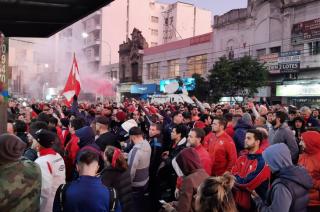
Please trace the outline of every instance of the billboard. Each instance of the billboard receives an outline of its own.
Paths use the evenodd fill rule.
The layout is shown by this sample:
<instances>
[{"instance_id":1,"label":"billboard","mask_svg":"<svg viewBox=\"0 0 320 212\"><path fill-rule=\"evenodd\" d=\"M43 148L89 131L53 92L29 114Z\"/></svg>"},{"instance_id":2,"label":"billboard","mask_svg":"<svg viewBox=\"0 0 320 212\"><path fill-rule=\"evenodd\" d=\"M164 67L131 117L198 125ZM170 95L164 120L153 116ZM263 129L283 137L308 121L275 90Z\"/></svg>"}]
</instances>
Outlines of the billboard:
<instances>
[{"instance_id":1,"label":"billboard","mask_svg":"<svg viewBox=\"0 0 320 212\"><path fill-rule=\"evenodd\" d=\"M286 52L281 52L279 56L278 61L279 65L280 73L295 73L299 71L300 67L301 56L301 52L299 51L290 51Z\"/></svg>"},{"instance_id":2,"label":"billboard","mask_svg":"<svg viewBox=\"0 0 320 212\"><path fill-rule=\"evenodd\" d=\"M297 84L295 85L278 85L276 88L276 96L283 97L297 97L304 96L302 97L309 96L320 96L320 84Z\"/></svg>"},{"instance_id":3,"label":"billboard","mask_svg":"<svg viewBox=\"0 0 320 212\"><path fill-rule=\"evenodd\" d=\"M270 74L276 74L280 73L280 70L278 62L279 55L278 53L274 53L272 54L264 55L259 57L260 62L265 64Z\"/></svg>"},{"instance_id":4,"label":"billboard","mask_svg":"<svg viewBox=\"0 0 320 212\"><path fill-rule=\"evenodd\" d=\"M320 18L316 18L318 19L315 19L303 22L298 23L293 25L292 32L292 43L297 44L301 43L305 40L309 40L317 38L320 38Z\"/></svg>"},{"instance_id":5,"label":"billboard","mask_svg":"<svg viewBox=\"0 0 320 212\"><path fill-rule=\"evenodd\" d=\"M300 68L301 56L301 52L299 51L290 51L286 52L276 53L260 56L258 60L262 63L264 63L268 70L270 74L287 73L294 73L298 72Z\"/></svg>"},{"instance_id":6,"label":"billboard","mask_svg":"<svg viewBox=\"0 0 320 212\"><path fill-rule=\"evenodd\" d=\"M195 79L193 78L181 78L182 83L183 81L183 86L181 87L180 85L179 90L181 91L184 86L187 91L191 91L195 89ZM160 91L163 92L165 91L165 86L173 82L178 82L177 79L168 79L164 80L161 80L160 83Z\"/></svg>"},{"instance_id":7,"label":"billboard","mask_svg":"<svg viewBox=\"0 0 320 212\"><path fill-rule=\"evenodd\" d=\"M132 85L131 88L131 93L134 94L152 94L157 92L157 84L139 84L135 85Z\"/></svg>"}]
</instances>

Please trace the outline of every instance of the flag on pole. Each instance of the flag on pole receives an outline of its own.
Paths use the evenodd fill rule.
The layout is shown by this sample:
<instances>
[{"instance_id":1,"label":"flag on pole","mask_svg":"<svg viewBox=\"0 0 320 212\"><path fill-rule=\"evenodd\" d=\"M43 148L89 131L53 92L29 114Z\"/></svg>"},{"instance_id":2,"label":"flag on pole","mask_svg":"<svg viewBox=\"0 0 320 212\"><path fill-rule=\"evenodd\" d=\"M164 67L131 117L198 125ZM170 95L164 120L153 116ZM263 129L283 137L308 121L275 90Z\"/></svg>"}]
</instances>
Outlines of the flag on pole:
<instances>
[{"instance_id":1,"label":"flag on pole","mask_svg":"<svg viewBox=\"0 0 320 212\"><path fill-rule=\"evenodd\" d=\"M72 104L74 95L79 95L81 89L81 85L80 80L79 70L76 58L74 53L74 55L72 65L67 81L64 89L62 95L65 96L66 100L66 105L69 106Z\"/></svg>"}]
</instances>

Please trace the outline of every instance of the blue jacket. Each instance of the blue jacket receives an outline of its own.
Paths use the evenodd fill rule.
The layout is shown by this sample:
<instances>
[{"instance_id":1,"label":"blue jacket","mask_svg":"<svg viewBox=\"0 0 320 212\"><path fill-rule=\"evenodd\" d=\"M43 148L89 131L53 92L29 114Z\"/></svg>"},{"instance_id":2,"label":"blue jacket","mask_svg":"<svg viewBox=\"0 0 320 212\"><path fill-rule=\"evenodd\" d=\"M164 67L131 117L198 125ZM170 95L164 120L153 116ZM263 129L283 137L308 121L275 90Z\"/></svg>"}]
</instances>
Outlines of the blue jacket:
<instances>
[{"instance_id":1,"label":"blue jacket","mask_svg":"<svg viewBox=\"0 0 320 212\"><path fill-rule=\"evenodd\" d=\"M281 143L282 144L275 144L267 148L263 153L263 157L270 168L273 174L273 181L270 190L268 191L267 200L268 201L264 202L259 198L254 199L259 212L272 212L276 211L287 212L306 212L309 199L308 194L309 189L312 187L312 180L305 169L301 167L295 166L292 163L290 152L288 148L285 144Z\"/></svg>"},{"instance_id":2,"label":"blue jacket","mask_svg":"<svg viewBox=\"0 0 320 212\"><path fill-rule=\"evenodd\" d=\"M73 212L109 212L110 196L109 189L101 183L101 179L97 177L87 176L80 176L77 180L73 181L67 188L65 194L64 211ZM57 194L54 201L53 210L55 212L60 212L60 204L58 195ZM118 201L115 212L121 212L121 207Z\"/></svg>"},{"instance_id":3,"label":"blue jacket","mask_svg":"<svg viewBox=\"0 0 320 212\"><path fill-rule=\"evenodd\" d=\"M307 129L309 127L319 127L319 123L318 120L312 117L310 117L307 122L306 125Z\"/></svg>"},{"instance_id":4,"label":"blue jacket","mask_svg":"<svg viewBox=\"0 0 320 212\"><path fill-rule=\"evenodd\" d=\"M247 131L247 130L252 128L252 126L241 119L240 119L234 128L235 129L235 133L233 139L234 141L236 146L237 152L239 152L244 149L245 136Z\"/></svg>"}]
</instances>

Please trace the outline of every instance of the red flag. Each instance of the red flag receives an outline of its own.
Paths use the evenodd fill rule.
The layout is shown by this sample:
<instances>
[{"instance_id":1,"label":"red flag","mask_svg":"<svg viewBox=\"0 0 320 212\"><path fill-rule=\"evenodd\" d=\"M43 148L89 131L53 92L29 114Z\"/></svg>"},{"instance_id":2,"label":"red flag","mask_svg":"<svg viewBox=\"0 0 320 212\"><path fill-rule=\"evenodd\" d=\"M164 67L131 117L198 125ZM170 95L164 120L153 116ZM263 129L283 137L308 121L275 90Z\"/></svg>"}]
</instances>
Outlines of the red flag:
<instances>
[{"instance_id":1,"label":"red flag","mask_svg":"<svg viewBox=\"0 0 320 212\"><path fill-rule=\"evenodd\" d=\"M67 106L70 106L73 100L74 95L79 95L81 88L80 78L79 73L78 65L76 60L75 53L74 55L72 65L67 81L64 89L62 95L65 96L66 100L67 100L66 103Z\"/></svg>"}]
</instances>

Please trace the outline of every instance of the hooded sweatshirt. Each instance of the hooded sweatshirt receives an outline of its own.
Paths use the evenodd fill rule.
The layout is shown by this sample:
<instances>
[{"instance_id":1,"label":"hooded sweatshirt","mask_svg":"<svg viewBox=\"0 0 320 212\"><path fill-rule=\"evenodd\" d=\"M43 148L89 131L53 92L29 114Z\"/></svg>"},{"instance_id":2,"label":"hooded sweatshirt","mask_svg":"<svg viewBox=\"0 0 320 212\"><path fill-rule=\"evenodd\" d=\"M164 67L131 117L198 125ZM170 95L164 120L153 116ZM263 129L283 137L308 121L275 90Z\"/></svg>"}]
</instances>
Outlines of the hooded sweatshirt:
<instances>
[{"instance_id":1,"label":"hooded sweatshirt","mask_svg":"<svg viewBox=\"0 0 320 212\"><path fill-rule=\"evenodd\" d=\"M312 186L312 180L305 169L301 167L295 166L292 163L290 152L288 148L284 143L272 145L265 150L262 154L264 159L269 166L273 174L272 179L272 184L270 189L269 189L266 202L263 202L260 197L254 199L256 203L258 210L262 212L276 211L287 212L301 212L306 211L307 206L309 198L308 197L308 191Z\"/></svg>"},{"instance_id":2,"label":"hooded sweatshirt","mask_svg":"<svg viewBox=\"0 0 320 212\"><path fill-rule=\"evenodd\" d=\"M234 129L235 129L235 132L233 138L234 141L237 149L237 152L239 152L244 149L245 136L247 131L247 130L252 128L252 125L248 119L245 119L244 117L239 120Z\"/></svg>"},{"instance_id":3,"label":"hooded sweatshirt","mask_svg":"<svg viewBox=\"0 0 320 212\"><path fill-rule=\"evenodd\" d=\"M151 153L151 148L149 143L145 140L142 141L142 142L135 144L131 151L129 153L128 158L128 162L130 173L133 188L134 187L143 187L148 183L149 179L149 169Z\"/></svg>"},{"instance_id":4,"label":"hooded sweatshirt","mask_svg":"<svg viewBox=\"0 0 320 212\"><path fill-rule=\"evenodd\" d=\"M303 152L304 153L300 155L299 160L299 165L304 166L312 178L313 182L313 186L310 190L309 195L310 200L309 202L309 206L320 206L320 172L320 163L319 165L320 157L320 133L319 133L315 131L309 131L302 134L302 137L305 144L305 148Z\"/></svg>"},{"instance_id":5,"label":"hooded sweatshirt","mask_svg":"<svg viewBox=\"0 0 320 212\"><path fill-rule=\"evenodd\" d=\"M178 171L177 176L183 174L184 178L183 179L182 188L179 195L178 204L176 209L180 212L191 212L195 211L193 197L197 191L197 189L202 182L209 176L203 168L198 154L194 148L186 148L179 153L175 159L176 165L174 161L173 163L174 169Z\"/></svg>"}]
</instances>

